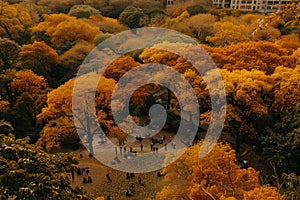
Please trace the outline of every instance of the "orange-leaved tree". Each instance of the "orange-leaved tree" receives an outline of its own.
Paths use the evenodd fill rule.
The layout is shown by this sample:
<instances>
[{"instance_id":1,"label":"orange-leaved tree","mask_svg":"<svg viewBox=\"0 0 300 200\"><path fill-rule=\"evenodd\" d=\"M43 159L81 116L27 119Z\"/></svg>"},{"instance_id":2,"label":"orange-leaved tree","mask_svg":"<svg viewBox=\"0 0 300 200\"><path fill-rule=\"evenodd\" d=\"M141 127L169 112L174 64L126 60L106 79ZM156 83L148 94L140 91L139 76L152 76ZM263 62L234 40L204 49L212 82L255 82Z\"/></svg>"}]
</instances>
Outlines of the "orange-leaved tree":
<instances>
[{"instance_id":1,"label":"orange-leaved tree","mask_svg":"<svg viewBox=\"0 0 300 200\"><path fill-rule=\"evenodd\" d=\"M64 146L69 146L78 145L79 139L75 129L73 119L76 118L86 119L86 121L81 121L81 125L79 128L83 130L86 137L91 141L88 142L92 143L95 130L88 130L91 126L88 114L85 118L80 118L83 116L74 116L72 109L72 94L75 79L71 79L63 85L54 90L48 94L47 103L47 107L43 109L41 114L38 116L40 120L44 121L45 125L38 143L40 145L49 151L59 149ZM114 80L102 77L99 82L96 93L96 98L94 99L96 110L97 119L102 128L106 130L112 125L110 109L110 96L115 84ZM88 76L79 78L86 84L82 84L82 90L84 90L92 84L96 84L98 80L92 79ZM82 115L87 114L88 111L85 110L87 102L77 102L82 109ZM92 144L90 150L93 154ZM74 100L76 102L76 95Z\"/></svg>"},{"instance_id":2,"label":"orange-leaved tree","mask_svg":"<svg viewBox=\"0 0 300 200\"><path fill-rule=\"evenodd\" d=\"M295 66L295 59L288 50L276 44L269 42L261 42L248 42L229 45L224 47L214 48L209 47L205 46L204 47L208 52L218 67L223 69L234 70L239 70L243 69L248 70L256 69L267 73L268 74L272 74L277 66L284 65L282 66L294 68Z\"/></svg>"},{"instance_id":3,"label":"orange-leaved tree","mask_svg":"<svg viewBox=\"0 0 300 200\"><path fill-rule=\"evenodd\" d=\"M18 64L21 69L30 69L37 74L43 76L47 79L51 86L57 86L57 81L55 81L55 75L59 75L57 73L57 69L58 55L56 51L45 43L46 42L38 42L36 41L32 44L27 44L22 46L22 50L19 54L19 62Z\"/></svg>"},{"instance_id":4,"label":"orange-leaved tree","mask_svg":"<svg viewBox=\"0 0 300 200\"><path fill-rule=\"evenodd\" d=\"M185 199L191 199L196 200L201 199L205 200L238 199L250 199L253 197L257 196L260 191L260 199L267 199L271 197L278 199L283 199L278 192L274 188L267 186L260 186L258 177L259 173L252 168L242 169L236 163L236 156L234 150L227 144L217 143L209 154L202 158L199 158L199 149L203 143L201 142L190 148L176 161L164 169L166 173L164 180L166 183L161 192L157 193L156 200Z\"/></svg>"}]
</instances>

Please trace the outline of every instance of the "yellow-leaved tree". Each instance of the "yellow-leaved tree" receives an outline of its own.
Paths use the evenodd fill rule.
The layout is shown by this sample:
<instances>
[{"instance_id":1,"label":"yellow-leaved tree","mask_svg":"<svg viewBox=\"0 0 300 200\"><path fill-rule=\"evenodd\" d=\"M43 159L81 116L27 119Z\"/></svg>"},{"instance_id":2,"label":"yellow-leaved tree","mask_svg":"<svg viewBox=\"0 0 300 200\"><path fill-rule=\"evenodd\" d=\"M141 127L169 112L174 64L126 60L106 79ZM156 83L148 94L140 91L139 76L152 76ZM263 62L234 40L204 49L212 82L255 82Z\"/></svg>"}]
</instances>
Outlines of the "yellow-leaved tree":
<instances>
[{"instance_id":1,"label":"yellow-leaved tree","mask_svg":"<svg viewBox=\"0 0 300 200\"><path fill-rule=\"evenodd\" d=\"M76 42L80 40L84 40L92 43L96 35L100 33L99 27L94 27L89 24L81 19L76 19L76 17L72 17L65 14L52 14L50 15L43 15L44 21L39 23L38 25L32 28L32 32L34 36L33 38L46 40L45 35L49 37L51 42L53 46L57 47L66 42Z\"/></svg>"}]
</instances>

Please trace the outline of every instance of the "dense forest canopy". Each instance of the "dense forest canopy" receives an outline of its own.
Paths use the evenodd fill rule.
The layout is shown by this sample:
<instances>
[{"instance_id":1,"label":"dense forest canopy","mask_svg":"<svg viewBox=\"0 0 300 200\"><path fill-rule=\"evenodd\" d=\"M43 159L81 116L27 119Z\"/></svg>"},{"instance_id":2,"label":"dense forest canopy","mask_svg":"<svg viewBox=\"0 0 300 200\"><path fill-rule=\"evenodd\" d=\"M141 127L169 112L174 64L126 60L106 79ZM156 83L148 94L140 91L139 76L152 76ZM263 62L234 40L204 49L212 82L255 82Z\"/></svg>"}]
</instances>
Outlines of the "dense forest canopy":
<instances>
[{"instance_id":1,"label":"dense forest canopy","mask_svg":"<svg viewBox=\"0 0 300 200\"><path fill-rule=\"evenodd\" d=\"M174 30L189 36L199 43L208 53L216 65L222 77L226 95L226 118L222 134L229 136L221 140L207 157L200 159L196 158L198 150L202 143L198 136L196 142L178 161L163 169L165 185L156 195L156 199L218 199L222 200L245 199L300 199L300 173L299 169L300 141L300 20L300 3L296 1L283 5L274 13L264 13L246 12L226 8L220 9L212 8L211 1L179 1L170 7L165 0L25 0L0 0L0 7L0 164L0 199L6 199L10 196L16 199L89 199L85 192L71 184L70 173L78 168L78 161L70 155L61 152L67 150L76 150L83 145L76 131L72 109L72 94L77 71L89 53L103 41L123 31L144 27L160 27ZM200 106L199 133L209 125L213 114L211 108L212 103L205 79L189 62L179 55L157 48L146 48L130 52L114 60L105 70L96 90L95 107L97 120L108 138L117 140L119 145L124 145L128 139L126 134L116 125L111 109L111 96L115 86L120 78L129 71L143 64L158 63L166 65L181 73L194 90ZM167 131L171 134L175 134L183 117L177 115L181 105L174 93L169 89L157 84L147 84L135 91L130 100L130 114L136 124L149 123L148 110L154 103L162 103L167 110ZM271 180L263 184L261 180L263 169L252 166L242 167L237 163L242 154L240 145L255 146L252 149L259 158L258 162L267 169L272 168L267 173ZM161 42L161 46L170 44L178 39L171 36L162 36L156 39ZM81 128L86 130L87 142L91 145L95 133L88 132L89 122L84 122ZM122 44L125 49L133 43L142 41L128 41ZM162 79L173 78L159 73L159 69L156 76ZM152 78L144 76L146 82ZM119 110L124 109L120 103Z\"/></svg>"}]
</instances>

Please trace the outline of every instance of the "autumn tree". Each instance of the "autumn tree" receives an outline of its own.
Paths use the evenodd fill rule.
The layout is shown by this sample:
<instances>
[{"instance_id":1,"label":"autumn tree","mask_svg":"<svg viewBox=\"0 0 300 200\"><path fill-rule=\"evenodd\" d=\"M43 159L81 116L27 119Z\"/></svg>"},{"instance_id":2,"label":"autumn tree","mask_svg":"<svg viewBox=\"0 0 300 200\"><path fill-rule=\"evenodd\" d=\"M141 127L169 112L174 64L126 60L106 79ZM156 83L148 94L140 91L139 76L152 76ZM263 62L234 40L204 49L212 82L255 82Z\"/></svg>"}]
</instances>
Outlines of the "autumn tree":
<instances>
[{"instance_id":1,"label":"autumn tree","mask_svg":"<svg viewBox=\"0 0 300 200\"><path fill-rule=\"evenodd\" d=\"M95 26L99 27L103 33L108 33L113 34L121 32L127 30L128 28L126 25L122 24L121 25L117 19L109 18L110 17L97 16L91 16L87 22ZM99 35L102 33L98 34Z\"/></svg>"},{"instance_id":2,"label":"autumn tree","mask_svg":"<svg viewBox=\"0 0 300 200\"><path fill-rule=\"evenodd\" d=\"M268 23L265 23L263 18L259 23L257 28L256 29L252 34L253 38L256 40L274 41L274 40L279 38L281 35L280 30L279 30Z\"/></svg>"},{"instance_id":3,"label":"autumn tree","mask_svg":"<svg viewBox=\"0 0 300 200\"><path fill-rule=\"evenodd\" d=\"M18 115L16 116L17 120L17 128L19 129L21 125L27 122L28 125L27 128L30 126L35 127L36 125L36 116L40 113L46 102L47 84L46 80L42 76L38 76L29 70L22 70L17 72L15 76L9 84L9 88L12 94L13 94L12 99L13 99L12 104L17 111L18 111Z\"/></svg>"},{"instance_id":4,"label":"autumn tree","mask_svg":"<svg viewBox=\"0 0 300 200\"><path fill-rule=\"evenodd\" d=\"M190 27L195 35L195 37L199 39L200 42L204 43L207 36L211 36L214 32L213 24L215 23L216 19L216 17L210 14L200 14L190 17L187 22L189 27Z\"/></svg>"},{"instance_id":5,"label":"autumn tree","mask_svg":"<svg viewBox=\"0 0 300 200\"><path fill-rule=\"evenodd\" d=\"M217 22L214 24L214 28L216 32L213 36L209 36L206 38L207 42L209 42L211 43L215 46L219 46L228 45L228 44L241 42L249 40L249 38L247 36L248 31L247 26L246 26L242 24L240 25L236 25L231 22Z\"/></svg>"},{"instance_id":6,"label":"autumn tree","mask_svg":"<svg viewBox=\"0 0 300 200\"><path fill-rule=\"evenodd\" d=\"M194 37L194 35L190 27L186 24L186 20L188 20L190 16L188 12L186 11L185 11L180 14L180 15L175 18L167 18L162 26L162 27L172 29L182 33L188 35L192 37Z\"/></svg>"},{"instance_id":7,"label":"autumn tree","mask_svg":"<svg viewBox=\"0 0 300 200\"><path fill-rule=\"evenodd\" d=\"M6 37L12 40L15 40L22 43L26 43L30 40L29 27L31 27L34 23L32 18L27 9L20 4L8 4L4 2L2 2L2 9L0 15L0 37Z\"/></svg>"},{"instance_id":8,"label":"autumn tree","mask_svg":"<svg viewBox=\"0 0 300 200\"><path fill-rule=\"evenodd\" d=\"M99 32L99 28L90 25L81 19L77 19L73 17L63 14L53 14L49 15L43 15L44 21L40 23L36 26L32 28L32 31L35 39L40 34L44 34L44 37L49 36L51 42L54 47L58 47L64 43L69 42L75 42L80 40L84 40L88 42L92 42L94 38Z\"/></svg>"},{"instance_id":9,"label":"autumn tree","mask_svg":"<svg viewBox=\"0 0 300 200\"><path fill-rule=\"evenodd\" d=\"M112 62L106 69L103 75L108 78L111 78L117 81L127 72L135 67L139 66L141 64L136 62L135 62L133 58L129 56L125 56L121 57Z\"/></svg>"},{"instance_id":10,"label":"autumn tree","mask_svg":"<svg viewBox=\"0 0 300 200\"><path fill-rule=\"evenodd\" d=\"M279 45L283 48L284 48L288 49L289 53L292 53L300 47L300 41L297 35L295 34L291 34L287 35L284 35L279 39L274 42Z\"/></svg>"},{"instance_id":11,"label":"autumn tree","mask_svg":"<svg viewBox=\"0 0 300 200\"><path fill-rule=\"evenodd\" d=\"M45 125L40 137L38 144L48 151L54 151L64 147L73 147L79 144L79 138L74 125L73 120L75 117L87 120L85 121L81 121L80 129L84 130L85 137L89 140L91 154L93 154L92 144L94 137L98 130L89 130L92 120L98 120L102 128L106 130L111 126L111 114L109 109L110 97L112 91L115 83L112 79L101 78L96 94L95 103L98 119L89 119L88 111L86 110L86 104L89 102L76 102L80 105L82 105L82 110L78 111L80 114L88 116L74 116L72 109L72 93L75 78L70 80L56 89L48 93L47 103L47 107L43 109L41 114L38 116L40 120L44 121ZM82 86L83 91L92 84L96 84L99 79L95 80L95 76L81 77L81 80L86 82ZM67 145L71 143L73 145Z\"/></svg>"},{"instance_id":12,"label":"autumn tree","mask_svg":"<svg viewBox=\"0 0 300 200\"><path fill-rule=\"evenodd\" d=\"M298 85L299 80L300 76L300 69L299 65L294 69L292 69L280 66L281 67L277 67L274 73L271 77L273 80L275 101L272 103L272 107L275 111L279 112L284 111L288 111L294 108L294 106L300 102L300 98L298 94L300 94L300 89Z\"/></svg>"},{"instance_id":13,"label":"autumn tree","mask_svg":"<svg viewBox=\"0 0 300 200\"><path fill-rule=\"evenodd\" d=\"M61 82L65 82L74 77L78 70L80 66L86 57L92 50L95 46L86 41L83 40L78 42L69 49L63 53L64 54L59 55L58 62L60 66L60 71L59 69L60 74L59 76L57 75L56 77L60 77Z\"/></svg>"},{"instance_id":14,"label":"autumn tree","mask_svg":"<svg viewBox=\"0 0 300 200\"><path fill-rule=\"evenodd\" d=\"M19 199L37 199L41 198L46 199L78 199L87 198L82 190L78 188L73 188L71 185L71 179L70 172L77 168L78 161L68 154L48 154L39 149L35 145L29 144L29 138L21 139L16 139L13 135L5 136L1 134L0 139L1 148L0 151L0 158L1 166L0 179L1 185L0 189L2 197L6 199L10 196L14 196Z\"/></svg>"},{"instance_id":15,"label":"autumn tree","mask_svg":"<svg viewBox=\"0 0 300 200\"><path fill-rule=\"evenodd\" d=\"M285 4L277 5L277 9L278 9L276 13L272 13L266 16L264 19L263 23L272 25L274 27L279 29L283 35L289 34L290 33L294 33L299 34L299 21L298 19L300 14L299 3L300 2L294 0L287 4Z\"/></svg>"},{"instance_id":16,"label":"autumn tree","mask_svg":"<svg viewBox=\"0 0 300 200\"><path fill-rule=\"evenodd\" d=\"M23 45L21 51L19 55L19 64L20 68L25 69L30 69L37 74L40 75L44 76L48 81L51 86L56 86L57 82L56 78L58 79L60 78L55 76L60 74L57 65L58 59L58 55L56 51L49 46L44 42L39 42L35 41L33 44Z\"/></svg>"},{"instance_id":17,"label":"autumn tree","mask_svg":"<svg viewBox=\"0 0 300 200\"><path fill-rule=\"evenodd\" d=\"M291 55L287 49L280 47L280 46L270 42L264 42L250 42L234 44L229 45L222 47L212 48L205 46L204 47L209 53L216 64L218 68L227 69L231 71L236 69L241 70L243 69L248 70L256 69L265 72L266 74L270 74L274 73L276 67L280 65L287 67L294 68L295 66L295 58Z\"/></svg>"},{"instance_id":18,"label":"autumn tree","mask_svg":"<svg viewBox=\"0 0 300 200\"><path fill-rule=\"evenodd\" d=\"M279 196L279 199L283 199L274 188L267 186L263 187L259 185L258 173L252 168L242 169L236 163L235 151L227 144L222 144L220 143L216 144L211 152L203 158L199 158L199 149L203 143L201 142L190 148L177 160L172 164L163 169L166 173L164 180L166 183L161 192L157 193L156 200L171 199L233 199L249 199L246 197L255 196L258 191L262 191L260 198L267 199L271 193L273 197Z\"/></svg>"}]
</instances>

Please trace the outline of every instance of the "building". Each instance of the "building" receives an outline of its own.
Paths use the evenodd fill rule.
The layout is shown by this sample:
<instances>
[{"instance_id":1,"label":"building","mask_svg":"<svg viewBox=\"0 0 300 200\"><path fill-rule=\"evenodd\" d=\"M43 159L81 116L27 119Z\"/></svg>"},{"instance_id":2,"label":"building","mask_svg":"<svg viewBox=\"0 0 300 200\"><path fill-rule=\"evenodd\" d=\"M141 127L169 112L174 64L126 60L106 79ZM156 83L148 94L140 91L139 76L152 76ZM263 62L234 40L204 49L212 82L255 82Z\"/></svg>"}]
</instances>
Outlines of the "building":
<instances>
[{"instance_id":1,"label":"building","mask_svg":"<svg viewBox=\"0 0 300 200\"><path fill-rule=\"evenodd\" d=\"M276 5L278 5L290 3L293 1L291 0L213 0L213 6L217 8L229 8L236 9L244 11L254 11L266 13L274 12L277 10L273 7Z\"/></svg>"}]
</instances>

